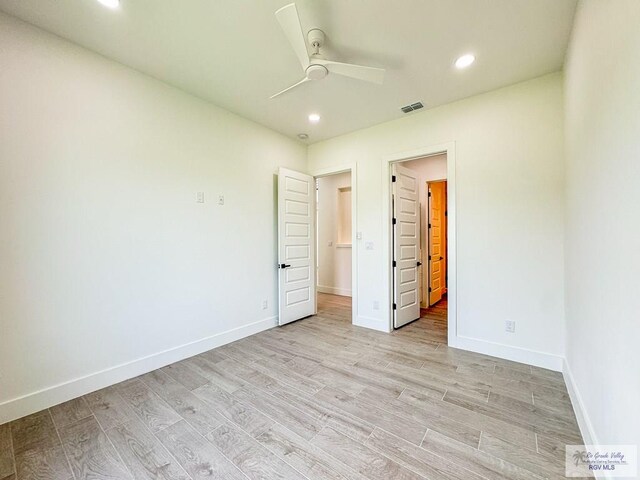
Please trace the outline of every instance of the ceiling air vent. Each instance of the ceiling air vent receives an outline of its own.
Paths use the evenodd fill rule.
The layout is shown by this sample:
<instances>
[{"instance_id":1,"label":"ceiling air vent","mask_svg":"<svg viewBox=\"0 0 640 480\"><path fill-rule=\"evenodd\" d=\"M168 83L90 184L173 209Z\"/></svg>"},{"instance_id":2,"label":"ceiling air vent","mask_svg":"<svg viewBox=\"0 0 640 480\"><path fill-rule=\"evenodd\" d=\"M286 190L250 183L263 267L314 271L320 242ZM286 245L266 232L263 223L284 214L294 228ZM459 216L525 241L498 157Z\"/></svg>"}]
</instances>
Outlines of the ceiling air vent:
<instances>
[{"instance_id":1,"label":"ceiling air vent","mask_svg":"<svg viewBox=\"0 0 640 480\"><path fill-rule=\"evenodd\" d=\"M424 106L421 102L417 102L400 108L405 113L407 113L423 108Z\"/></svg>"}]
</instances>

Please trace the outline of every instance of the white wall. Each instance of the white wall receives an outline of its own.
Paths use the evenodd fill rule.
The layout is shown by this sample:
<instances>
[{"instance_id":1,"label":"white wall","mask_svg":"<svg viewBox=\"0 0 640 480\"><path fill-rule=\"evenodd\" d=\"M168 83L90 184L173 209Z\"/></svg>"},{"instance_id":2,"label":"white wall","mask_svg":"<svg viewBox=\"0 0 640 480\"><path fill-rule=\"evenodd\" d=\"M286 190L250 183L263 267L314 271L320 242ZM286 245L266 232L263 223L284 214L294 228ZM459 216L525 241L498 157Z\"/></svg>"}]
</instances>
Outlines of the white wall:
<instances>
[{"instance_id":1,"label":"white wall","mask_svg":"<svg viewBox=\"0 0 640 480\"><path fill-rule=\"evenodd\" d=\"M203 350L273 325L276 313L275 174L279 165L306 171L306 147L269 130L4 15L0 14L0 357L0 423ZM195 203L197 191L205 192L206 204ZM225 206L216 204L217 194L225 194ZM262 310L262 300L268 300L268 309Z\"/></svg>"},{"instance_id":2,"label":"white wall","mask_svg":"<svg viewBox=\"0 0 640 480\"><path fill-rule=\"evenodd\" d=\"M581 3L578 9L566 65L566 140L567 152L566 175L566 295L568 384L572 387L584 436L590 441L608 444L640 444L640 277L640 62L640 3L636 0L618 0L614 2L589 1Z\"/></svg>"},{"instance_id":3,"label":"white wall","mask_svg":"<svg viewBox=\"0 0 640 480\"><path fill-rule=\"evenodd\" d=\"M318 280L317 287L319 292L348 296L351 296L352 284L351 268L352 264L352 249L343 245L338 246L338 188L351 187L351 172L344 173L318 178Z\"/></svg>"},{"instance_id":4,"label":"white wall","mask_svg":"<svg viewBox=\"0 0 640 480\"><path fill-rule=\"evenodd\" d=\"M447 178L447 165L446 154L440 154L401 163L402 166L410 169L418 175L419 187L419 199L421 212L420 235L422 268L420 270L420 285L421 307L428 308L428 300L427 296L428 290L428 243L427 232L428 219L427 182L437 180L442 180Z\"/></svg>"},{"instance_id":5,"label":"white wall","mask_svg":"<svg viewBox=\"0 0 640 480\"><path fill-rule=\"evenodd\" d=\"M373 242L373 249L357 248L359 323L383 330L389 329L389 297L383 286L387 284L390 265L383 264L382 241L383 237L382 196L387 180L382 178L382 165L386 156L427 146L455 141L457 232L458 345L560 370L564 353L563 146L562 74L552 74L543 77L454 103L312 145L309 149L309 164L311 171L357 161L358 172L357 229L363 233L362 243ZM517 321L516 334L505 333L503 326L506 319ZM380 310L374 310L374 301L380 301Z\"/></svg>"}]
</instances>

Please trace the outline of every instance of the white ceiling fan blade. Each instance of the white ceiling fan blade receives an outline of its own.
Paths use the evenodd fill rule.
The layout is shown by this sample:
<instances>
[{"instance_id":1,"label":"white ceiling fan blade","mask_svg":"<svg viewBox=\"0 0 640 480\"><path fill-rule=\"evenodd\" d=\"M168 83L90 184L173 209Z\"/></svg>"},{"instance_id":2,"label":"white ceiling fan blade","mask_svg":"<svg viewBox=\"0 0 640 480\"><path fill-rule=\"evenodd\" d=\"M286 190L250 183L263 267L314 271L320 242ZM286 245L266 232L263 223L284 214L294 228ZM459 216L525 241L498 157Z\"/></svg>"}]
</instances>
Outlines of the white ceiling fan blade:
<instances>
[{"instance_id":1,"label":"white ceiling fan blade","mask_svg":"<svg viewBox=\"0 0 640 480\"><path fill-rule=\"evenodd\" d=\"M378 84L382 84L384 80L385 70L380 68L356 65L343 63L320 59L313 59L313 63L318 63L323 65L327 68L329 72Z\"/></svg>"},{"instance_id":2,"label":"white ceiling fan blade","mask_svg":"<svg viewBox=\"0 0 640 480\"><path fill-rule=\"evenodd\" d=\"M283 90L271 96L270 99L272 99L279 96L292 89L300 85L309 81L309 80L306 76L305 78Z\"/></svg>"},{"instance_id":3,"label":"white ceiling fan blade","mask_svg":"<svg viewBox=\"0 0 640 480\"><path fill-rule=\"evenodd\" d=\"M309 58L306 41L302 29L297 9L294 2L281 8L274 13L301 64L303 69L307 68L309 64Z\"/></svg>"}]
</instances>

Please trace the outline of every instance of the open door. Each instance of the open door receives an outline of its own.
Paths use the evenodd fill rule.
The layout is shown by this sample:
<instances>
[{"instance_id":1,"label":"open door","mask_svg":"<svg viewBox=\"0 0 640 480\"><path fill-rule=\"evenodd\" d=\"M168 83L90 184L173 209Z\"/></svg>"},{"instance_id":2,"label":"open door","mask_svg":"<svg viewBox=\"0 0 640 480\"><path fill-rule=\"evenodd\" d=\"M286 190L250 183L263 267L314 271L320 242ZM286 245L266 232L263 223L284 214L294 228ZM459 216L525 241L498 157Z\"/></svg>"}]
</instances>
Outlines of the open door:
<instances>
[{"instance_id":1,"label":"open door","mask_svg":"<svg viewBox=\"0 0 640 480\"><path fill-rule=\"evenodd\" d=\"M428 238L429 260L429 307L441 300L446 288L446 182L444 181L428 182L429 202L429 219Z\"/></svg>"},{"instance_id":2,"label":"open door","mask_svg":"<svg viewBox=\"0 0 640 480\"><path fill-rule=\"evenodd\" d=\"M420 214L418 177L413 171L394 163L392 172L393 198L393 247L394 327L398 328L420 317L420 303L418 269L421 264L419 252L420 247Z\"/></svg>"},{"instance_id":3,"label":"open door","mask_svg":"<svg viewBox=\"0 0 640 480\"><path fill-rule=\"evenodd\" d=\"M311 176L280 167L278 178L278 220L279 324L283 325L316 313L314 228L315 202L315 182Z\"/></svg>"}]
</instances>

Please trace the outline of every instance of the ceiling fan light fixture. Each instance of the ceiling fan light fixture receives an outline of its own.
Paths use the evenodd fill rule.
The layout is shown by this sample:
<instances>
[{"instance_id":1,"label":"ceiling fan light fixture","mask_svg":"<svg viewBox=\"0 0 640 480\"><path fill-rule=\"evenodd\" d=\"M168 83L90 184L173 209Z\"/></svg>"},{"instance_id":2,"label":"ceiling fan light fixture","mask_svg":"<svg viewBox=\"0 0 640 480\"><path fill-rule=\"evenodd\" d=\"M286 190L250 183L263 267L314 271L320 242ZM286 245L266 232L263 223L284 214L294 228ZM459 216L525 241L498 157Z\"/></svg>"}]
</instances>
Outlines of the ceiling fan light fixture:
<instances>
[{"instance_id":1,"label":"ceiling fan light fixture","mask_svg":"<svg viewBox=\"0 0 640 480\"><path fill-rule=\"evenodd\" d=\"M468 67L472 64L473 64L475 60L475 56L472 54L467 54L460 56L455 62L455 66L459 69L463 69Z\"/></svg>"},{"instance_id":2,"label":"ceiling fan light fixture","mask_svg":"<svg viewBox=\"0 0 640 480\"><path fill-rule=\"evenodd\" d=\"M315 113L311 113L310 115L309 113L308 119L310 123L315 124L319 123L320 119L321 118L319 114Z\"/></svg>"}]
</instances>

